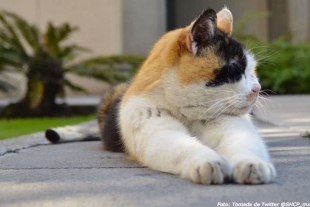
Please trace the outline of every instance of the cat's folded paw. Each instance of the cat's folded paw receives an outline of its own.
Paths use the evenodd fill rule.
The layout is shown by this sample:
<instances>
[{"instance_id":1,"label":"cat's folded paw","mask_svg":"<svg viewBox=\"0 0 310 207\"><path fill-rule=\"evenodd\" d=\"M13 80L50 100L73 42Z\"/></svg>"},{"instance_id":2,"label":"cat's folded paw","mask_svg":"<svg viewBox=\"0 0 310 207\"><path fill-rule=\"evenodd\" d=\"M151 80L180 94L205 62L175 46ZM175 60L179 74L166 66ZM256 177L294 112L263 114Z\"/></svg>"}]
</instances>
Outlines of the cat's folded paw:
<instances>
[{"instance_id":1,"label":"cat's folded paw","mask_svg":"<svg viewBox=\"0 0 310 207\"><path fill-rule=\"evenodd\" d=\"M275 178L276 176L276 172L274 167L272 163L263 161L259 161L255 160L256 161L247 160L249 161L241 161L235 164L234 168L233 177L234 181L238 183L245 184L259 184L268 183L272 182Z\"/></svg>"},{"instance_id":2,"label":"cat's folded paw","mask_svg":"<svg viewBox=\"0 0 310 207\"><path fill-rule=\"evenodd\" d=\"M210 158L211 157L205 156L207 157L194 158L196 159L191 159L187 165L182 171L182 177L190 180L195 183L202 184L220 184L231 179L232 170L232 166L229 162L229 161L224 158L220 156L214 156Z\"/></svg>"}]
</instances>

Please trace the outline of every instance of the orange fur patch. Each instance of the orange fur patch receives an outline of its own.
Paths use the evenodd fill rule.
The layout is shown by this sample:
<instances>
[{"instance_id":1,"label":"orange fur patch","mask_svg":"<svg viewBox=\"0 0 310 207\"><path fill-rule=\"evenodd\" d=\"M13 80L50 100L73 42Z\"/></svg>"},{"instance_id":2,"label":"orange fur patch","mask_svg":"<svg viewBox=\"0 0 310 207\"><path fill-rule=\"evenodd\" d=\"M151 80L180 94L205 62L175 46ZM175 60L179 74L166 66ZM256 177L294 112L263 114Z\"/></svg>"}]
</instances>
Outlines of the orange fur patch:
<instances>
[{"instance_id":1,"label":"orange fur patch","mask_svg":"<svg viewBox=\"0 0 310 207\"><path fill-rule=\"evenodd\" d=\"M247 100L248 102L252 101L255 96L256 96L254 92L253 94L252 92L247 95Z\"/></svg>"},{"instance_id":2,"label":"orange fur patch","mask_svg":"<svg viewBox=\"0 0 310 207\"><path fill-rule=\"evenodd\" d=\"M216 75L214 72L215 69L218 69L222 67L221 61L219 59L210 49L209 51L205 51L206 55L203 56L205 57L195 57L191 54L187 54L181 57L181 61L180 62L178 70L177 68L178 77L180 81L181 84L184 85L191 84L203 80L205 81L214 79Z\"/></svg>"}]
</instances>

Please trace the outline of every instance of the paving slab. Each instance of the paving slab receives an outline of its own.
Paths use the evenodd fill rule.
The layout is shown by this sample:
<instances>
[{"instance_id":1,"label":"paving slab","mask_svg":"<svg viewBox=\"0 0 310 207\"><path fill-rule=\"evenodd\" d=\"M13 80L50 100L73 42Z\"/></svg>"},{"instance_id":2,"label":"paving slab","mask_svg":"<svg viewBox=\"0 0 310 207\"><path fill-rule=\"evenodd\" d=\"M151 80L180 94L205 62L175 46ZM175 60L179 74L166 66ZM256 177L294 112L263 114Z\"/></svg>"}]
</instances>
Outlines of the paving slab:
<instances>
[{"instance_id":1,"label":"paving slab","mask_svg":"<svg viewBox=\"0 0 310 207\"><path fill-rule=\"evenodd\" d=\"M12 139L0 142L0 147L5 142L10 148L18 150L3 154L0 158L0 206L108 206L204 206L208 207L219 206L219 202L225 202L232 206L234 202L253 203L272 202L278 203L280 207L282 202L291 202L310 203L310 139L299 137L299 131L310 127L310 123L308 107L310 96L296 96L293 100L289 97L271 97L270 102L278 109L263 115L258 109L254 110L255 121L265 139L279 175L274 183L265 185L242 185L232 184L205 186L197 185L173 175L158 172L142 167L126 158L123 154L103 151L100 141L67 143L52 145L47 143L41 133L25 138ZM302 117L304 121L295 122L292 120L298 120ZM278 106L282 107L281 111Z\"/></svg>"},{"instance_id":2,"label":"paving slab","mask_svg":"<svg viewBox=\"0 0 310 207\"><path fill-rule=\"evenodd\" d=\"M280 129L285 129L297 132L300 132L306 130L310 130L310 95L287 95L285 96L271 96L268 100L264 101L259 99L260 104L256 105L259 106L254 109L254 113L257 118L268 124L272 124L283 128Z\"/></svg>"}]
</instances>

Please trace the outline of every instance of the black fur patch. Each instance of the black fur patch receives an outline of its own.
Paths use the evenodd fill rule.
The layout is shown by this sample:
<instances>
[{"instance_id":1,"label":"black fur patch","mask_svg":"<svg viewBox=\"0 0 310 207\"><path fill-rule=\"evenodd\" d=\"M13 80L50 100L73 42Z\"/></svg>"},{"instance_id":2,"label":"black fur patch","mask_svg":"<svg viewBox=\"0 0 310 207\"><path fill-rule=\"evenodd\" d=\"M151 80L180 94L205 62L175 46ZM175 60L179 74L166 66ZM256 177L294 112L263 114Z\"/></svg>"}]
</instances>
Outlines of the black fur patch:
<instances>
[{"instance_id":1,"label":"black fur patch","mask_svg":"<svg viewBox=\"0 0 310 207\"><path fill-rule=\"evenodd\" d=\"M212 9L207 9L201 14L195 22L193 26L191 31L193 38L194 41L198 47L198 53L204 45L208 45L211 43L215 33L216 29L216 23L217 19L216 12Z\"/></svg>"},{"instance_id":2,"label":"black fur patch","mask_svg":"<svg viewBox=\"0 0 310 207\"><path fill-rule=\"evenodd\" d=\"M106 115L106 120L105 122L104 131L102 135L102 139L106 150L114 152L124 152L124 146L122 142L121 137L120 131L118 125L118 112L121 99L117 99L112 105Z\"/></svg>"},{"instance_id":3,"label":"black fur patch","mask_svg":"<svg viewBox=\"0 0 310 207\"><path fill-rule=\"evenodd\" d=\"M240 81L240 80L244 74L247 63L245 54L244 53L245 47L241 43L234 39L229 37L224 33L218 30L215 35L214 42L212 46L216 53L226 64L221 68L214 70L216 77L211 81L206 84L206 86L214 87L222 85L228 83L234 83Z\"/></svg>"}]
</instances>

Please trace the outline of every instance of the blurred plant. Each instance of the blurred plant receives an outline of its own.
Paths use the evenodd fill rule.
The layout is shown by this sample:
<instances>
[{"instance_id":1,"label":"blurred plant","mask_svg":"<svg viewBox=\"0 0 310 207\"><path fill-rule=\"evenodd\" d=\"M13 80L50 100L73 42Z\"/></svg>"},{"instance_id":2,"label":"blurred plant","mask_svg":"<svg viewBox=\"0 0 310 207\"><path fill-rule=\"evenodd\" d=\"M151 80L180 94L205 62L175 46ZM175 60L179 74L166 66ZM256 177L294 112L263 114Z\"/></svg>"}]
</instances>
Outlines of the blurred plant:
<instances>
[{"instance_id":1,"label":"blurred plant","mask_svg":"<svg viewBox=\"0 0 310 207\"><path fill-rule=\"evenodd\" d=\"M246 45L255 55L259 63L257 70L263 90L265 89L267 93L276 94L293 94L310 93L310 89L309 85L310 81L310 44L306 42L296 43L290 43L290 34L284 34L280 37L270 42L265 42L261 40L254 35L249 34L245 34L245 29L247 24L256 19L269 17L268 12L257 12L259 13L246 14L240 21L236 23L234 34L235 37Z\"/></svg>"},{"instance_id":2,"label":"blurred plant","mask_svg":"<svg viewBox=\"0 0 310 207\"><path fill-rule=\"evenodd\" d=\"M251 46L256 45L256 44L261 42L261 40L255 36L256 35L246 33L246 29L250 22L260 19L264 19L268 18L270 14L269 13L268 11L259 11L261 12L247 13L241 17L239 21L235 23L234 28L233 34L238 40L243 42L244 43L248 45L246 46Z\"/></svg>"},{"instance_id":3,"label":"blurred plant","mask_svg":"<svg viewBox=\"0 0 310 207\"><path fill-rule=\"evenodd\" d=\"M266 57L262 57L261 63L258 68L258 72L260 77L260 81L263 87L263 88L272 90L277 94L303 94L310 93L310 89L309 85L310 81L310 43L296 43L292 44L284 40L277 40L267 45L271 51Z\"/></svg>"},{"instance_id":4,"label":"blurred plant","mask_svg":"<svg viewBox=\"0 0 310 207\"><path fill-rule=\"evenodd\" d=\"M16 89L16 88L13 83L12 85L13 80L12 79L8 74L9 73L15 72L14 67L14 63L11 59L10 56L4 57L3 55L7 54L7 53L6 49L0 46L0 91L6 93L7 93Z\"/></svg>"},{"instance_id":5,"label":"blurred plant","mask_svg":"<svg viewBox=\"0 0 310 207\"><path fill-rule=\"evenodd\" d=\"M85 76L109 82L113 84L122 81L126 80L131 76L129 71L135 70L144 59L136 56L124 56L98 57L86 60L77 61L78 56L83 52L87 52L90 50L75 44L69 44L65 42L69 37L79 29L67 23L57 26L50 22L47 27L46 31L42 33L38 28L17 15L6 11L0 11L0 71L17 71L23 73L27 78L27 90L25 95L18 103L9 105L6 109L3 110L1 115L6 117L39 116L54 115L63 108L56 104L56 96L64 96L64 87L68 87L74 90L85 91L84 88L69 81L65 75L69 73L73 73L81 76ZM6 81L0 83L5 91L14 86Z\"/></svg>"}]
</instances>

